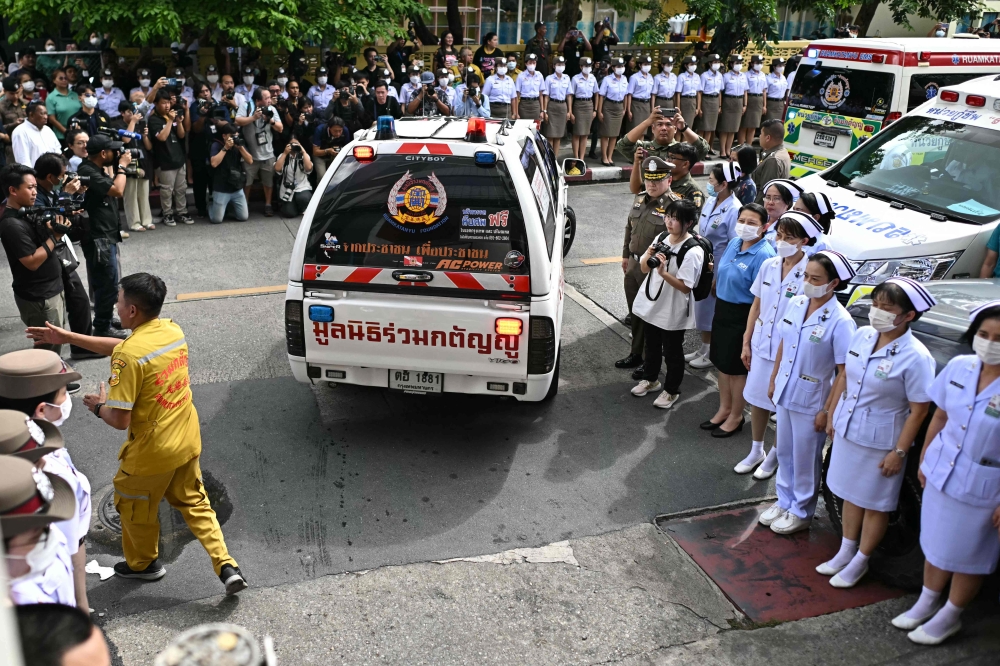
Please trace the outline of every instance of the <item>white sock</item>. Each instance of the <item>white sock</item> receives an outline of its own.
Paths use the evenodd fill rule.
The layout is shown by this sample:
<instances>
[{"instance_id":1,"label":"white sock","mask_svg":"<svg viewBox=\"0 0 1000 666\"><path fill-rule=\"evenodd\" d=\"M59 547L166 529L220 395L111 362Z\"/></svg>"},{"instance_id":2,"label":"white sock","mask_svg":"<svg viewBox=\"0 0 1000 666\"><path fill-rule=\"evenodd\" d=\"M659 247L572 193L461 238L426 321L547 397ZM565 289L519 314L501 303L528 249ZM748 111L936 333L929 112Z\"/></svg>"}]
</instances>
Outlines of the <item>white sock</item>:
<instances>
[{"instance_id":1,"label":"white sock","mask_svg":"<svg viewBox=\"0 0 1000 666\"><path fill-rule=\"evenodd\" d=\"M830 560L826 564L833 568L841 568L847 566L858 552L859 544L858 540L851 540L844 537L839 550L837 554Z\"/></svg>"},{"instance_id":2,"label":"white sock","mask_svg":"<svg viewBox=\"0 0 1000 666\"><path fill-rule=\"evenodd\" d=\"M936 592L924 586L920 596L915 604L904 614L911 619L919 619L928 616L934 609L940 596L940 592Z\"/></svg>"},{"instance_id":3,"label":"white sock","mask_svg":"<svg viewBox=\"0 0 1000 666\"><path fill-rule=\"evenodd\" d=\"M949 600L933 617L922 625L925 632L934 637L939 637L944 635L955 626L958 622L963 609L953 605Z\"/></svg>"},{"instance_id":4,"label":"white sock","mask_svg":"<svg viewBox=\"0 0 1000 666\"><path fill-rule=\"evenodd\" d=\"M746 465L750 465L756 462L760 458L763 448L763 441L753 441L751 450L747 457L741 461L741 464Z\"/></svg>"},{"instance_id":5,"label":"white sock","mask_svg":"<svg viewBox=\"0 0 1000 666\"><path fill-rule=\"evenodd\" d=\"M772 447L768 453L765 461L761 464L760 469L762 469L766 472L771 473L778 465L778 461L776 447Z\"/></svg>"},{"instance_id":6,"label":"white sock","mask_svg":"<svg viewBox=\"0 0 1000 666\"><path fill-rule=\"evenodd\" d=\"M848 583L855 584L867 570L867 563L870 557L858 550L845 568L839 574L842 580ZM856 542L854 542L857 549Z\"/></svg>"},{"instance_id":7,"label":"white sock","mask_svg":"<svg viewBox=\"0 0 1000 666\"><path fill-rule=\"evenodd\" d=\"M706 343L702 343L702 344L698 352L700 356L708 356L710 349L710 344Z\"/></svg>"}]
</instances>

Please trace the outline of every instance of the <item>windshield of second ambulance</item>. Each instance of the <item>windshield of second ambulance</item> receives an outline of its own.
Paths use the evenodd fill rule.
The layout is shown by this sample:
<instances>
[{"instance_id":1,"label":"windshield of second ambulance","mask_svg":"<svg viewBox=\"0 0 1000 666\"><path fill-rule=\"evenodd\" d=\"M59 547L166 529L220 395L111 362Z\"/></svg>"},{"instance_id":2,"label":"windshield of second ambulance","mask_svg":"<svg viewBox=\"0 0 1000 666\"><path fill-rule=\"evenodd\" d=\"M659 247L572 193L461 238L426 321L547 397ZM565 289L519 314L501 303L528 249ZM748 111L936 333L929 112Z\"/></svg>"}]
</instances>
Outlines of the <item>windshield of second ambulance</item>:
<instances>
[{"instance_id":1,"label":"windshield of second ambulance","mask_svg":"<svg viewBox=\"0 0 1000 666\"><path fill-rule=\"evenodd\" d=\"M982 224L995 220L1000 214L1000 132L952 121L911 114L897 121L862 145L842 162L824 174L826 178L846 187L915 206L956 220Z\"/></svg>"},{"instance_id":2,"label":"windshield of second ambulance","mask_svg":"<svg viewBox=\"0 0 1000 666\"><path fill-rule=\"evenodd\" d=\"M850 117L880 120L888 113L892 98L895 78L892 73L803 64L798 67L789 97L789 106Z\"/></svg>"}]
</instances>

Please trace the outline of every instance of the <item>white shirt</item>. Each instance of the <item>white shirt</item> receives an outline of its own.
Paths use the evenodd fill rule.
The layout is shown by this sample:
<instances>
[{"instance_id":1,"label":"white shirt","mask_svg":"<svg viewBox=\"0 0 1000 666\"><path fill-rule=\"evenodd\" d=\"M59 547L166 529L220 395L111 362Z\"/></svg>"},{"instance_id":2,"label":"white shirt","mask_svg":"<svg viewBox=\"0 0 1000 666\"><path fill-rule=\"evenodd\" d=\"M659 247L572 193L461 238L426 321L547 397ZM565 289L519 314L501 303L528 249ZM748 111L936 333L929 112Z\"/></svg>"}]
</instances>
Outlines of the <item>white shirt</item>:
<instances>
[{"instance_id":1,"label":"white shirt","mask_svg":"<svg viewBox=\"0 0 1000 666\"><path fill-rule=\"evenodd\" d=\"M751 293L760 300L760 310L751 339L751 349L754 357L770 361L774 361L781 338L777 329L792 298L800 293L808 257L805 253L802 258L782 279L782 256L772 257L764 261L750 289Z\"/></svg>"},{"instance_id":2,"label":"white shirt","mask_svg":"<svg viewBox=\"0 0 1000 666\"><path fill-rule=\"evenodd\" d=\"M413 84L409 82L403 84L400 90L398 101L400 102L401 106L407 105L419 92L421 88L421 84ZM390 89L393 87L389 85Z\"/></svg>"},{"instance_id":3,"label":"white shirt","mask_svg":"<svg viewBox=\"0 0 1000 666\"><path fill-rule=\"evenodd\" d=\"M551 100L560 101L564 101L567 95L571 93L572 79L564 73L560 75L556 74L550 74L545 80L542 90L543 94L547 95Z\"/></svg>"},{"instance_id":4,"label":"white shirt","mask_svg":"<svg viewBox=\"0 0 1000 666\"><path fill-rule=\"evenodd\" d=\"M786 79L783 74L778 74L771 72L766 77L767 88L766 92L768 99L783 99L787 90L790 85L790 81Z\"/></svg>"},{"instance_id":5,"label":"white shirt","mask_svg":"<svg viewBox=\"0 0 1000 666\"><path fill-rule=\"evenodd\" d=\"M661 72L654 77L654 94L656 97L669 98L673 98L675 94L677 86L677 75L672 72Z\"/></svg>"},{"instance_id":6,"label":"white shirt","mask_svg":"<svg viewBox=\"0 0 1000 666\"><path fill-rule=\"evenodd\" d=\"M623 75L620 77L614 74L610 74L602 79L599 90L600 95L604 97L607 101L618 102L623 101L628 90L629 82L627 78Z\"/></svg>"},{"instance_id":7,"label":"white shirt","mask_svg":"<svg viewBox=\"0 0 1000 666\"><path fill-rule=\"evenodd\" d=\"M89 531L92 511L90 483L86 476L76 469L68 452L64 447L44 456L44 468L45 472L57 475L69 484L75 494L77 505L77 515L69 520L53 523L55 527L64 533L70 554L75 554L79 549L79 544Z\"/></svg>"},{"instance_id":8,"label":"white shirt","mask_svg":"<svg viewBox=\"0 0 1000 666\"><path fill-rule=\"evenodd\" d=\"M676 91L685 97L695 97L697 93L702 91L702 82L701 77L696 73L688 72L684 72L677 77Z\"/></svg>"},{"instance_id":9,"label":"white shirt","mask_svg":"<svg viewBox=\"0 0 1000 666\"><path fill-rule=\"evenodd\" d=\"M746 73L746 77L748 85L748 92L752 95L761 95L767 88L767 76L761 72L755 71L752 69Z\"/></svg>"},{"instance_id":10,"label":"white shirt","mask_svg":"<svg viewBox=\"0 0 1000 666\"><path fill-rule=\"evenodd\" d=\"M792 88L793 83L797 70L788 75L786 82L786 91L790 92Z\"/></svg>"},{"instance_id":11,"label":"white shirt","mask_svg":"<svg viewBox=\"0 0 1000 666\"><path fill-rule=\"evenodd\" d=\"M701 89L704 95L712 96L721 92L723 88L724 82L723 74L709 70L701 74Z\"/></svg>"},{"instance_id":12,"label":"white shirt","mask_svg":"<svg viewBox=\"0 0 1000 666\"><path fill-rule=\"evenodd\" d=\"M516 94L515 84L513 80L510 76L505 76L501 78L494 74L488 77L482 89L483 94L488 98L491 104L509 104Z\"/></svg>"},{"instance_id":13,"label":"white shirt","mask_svg":"<svg viewBox=\"0 0 1000 666\"><path fill-rule=\"evenodd\" d=\"M633 304L633 313L645 322L664 330L686 330L695 328L694 294L689 292L685 294L665 282L655 269L651 269L640 287ZM673 253L670 257L667 272L693 290L700 276L704 259L704 252L700 246L695 245L686 252L682 265L678 267L676 254L686 239L680 242L668 245ZM664 236L665 243L668 236Z\"/></svg>"},{"instance_id":14,"label":"white shirt","mask_svg":"<svg viewBox=\"0 0 1000 666\"><path fill-rule=\"evenodd\" d=\"M10 585L10 597L15 605L24 605L38 603L57 603L76 607L75 588L73 578L73 568L65 536L61 530L49 528L47 538L56 540L59 545L56 557L46 569L38 574Z\"/></svg>"},{"instance_id":15,"label":"white shirt","mask_svg":"<svg viewBox=\"0 0 1000 666\"><path fill-rule=\"evenodd\" d=\"M39 129L28 120L18 125L11 134L12 148L16 162L33 168L38 157L45 153L61 153L61 146L53 130L46 125Z\"/></svg>"},{"instance_id":16,"label":"white shirt","mask_svg":"<svg viewBox=\"0 0 1000 666\"><path fill-rule=\"evenodd\" d=\"M571 93L575 98L588 100L593 97L598 88L598 84L596 78L593 74L588 74L586 77L582 73L572 76L572 84Z\"/></svg>"},{"instance_id":17,"label":"white shirt","mask_svg":"<svg viewBox=\"0 0 1000 666\"><path fill-rule=\"evenodd\" d=\"M632 95L634 99L642 101L648 100L652 96L655 85L655 78L649 73L644 73L640 71L633 74L629 79L627 94Z\"/></svg>"},{"instance_id":18,"label":"white shirt","mask_svg":"<svg viewBox=\"0 0 1000 666\"><path fill-rule=\"evenodd\" d=\"M523 72L519 74L515 82L515 89L521 99L537 99L540 97L545 81L544 77L537 71L533 73L529 72Z\"/></svg>"},{"instance_id":19,"label":"white shirt","mask_svg":"<svg viewBox=\"0 0 1000 666\"><path fill-rule=\"evenodd\" d=\"M742 96L748 89L748 83L745 73L738 73L730 71L723 75L724 83L724 87L723 91L725 95Z\"/></svg>"}]
</instances>

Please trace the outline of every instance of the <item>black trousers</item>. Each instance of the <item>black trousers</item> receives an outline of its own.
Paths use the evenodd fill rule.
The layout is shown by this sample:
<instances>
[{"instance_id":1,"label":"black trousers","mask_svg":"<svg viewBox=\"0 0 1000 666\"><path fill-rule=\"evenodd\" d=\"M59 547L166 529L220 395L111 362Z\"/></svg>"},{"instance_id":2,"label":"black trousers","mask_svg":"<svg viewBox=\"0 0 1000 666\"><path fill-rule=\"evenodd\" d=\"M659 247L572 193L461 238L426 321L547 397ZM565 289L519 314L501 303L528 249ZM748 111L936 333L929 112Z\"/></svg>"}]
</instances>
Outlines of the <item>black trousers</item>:
<instances>
[{"instance_id":1,"label":"black trousers","mask_svg":"<svg viewBox=\"0 0 1000 666\"><path fill-rule=\"evenodd\" d=\"M118 295L118 245L113 243L110 247L110 256L104 265L98 264L96 249L92 243L84 243L82 247L85 255L89 282L94 291L94 318L93 327L96 332L100 333L108 330L112 321L113 311Z\"/></svg>"},{"instance_id":2,"label":"black trousers","mask_svg":"<svg viewBox=\"0 0 1000 666\"><path fill-rule=\"evenodd\" d=\"M63 272L63 281L68 323L71 331L77 333L89 336L93 334L93 326L90 301L87 289L77 271L73 270L69 273ZM71 354L88 353L85 349L72 345L70 345Z\"/></svg>"},{"instance_id":3,"label":"black trousers","mask_svg":"<svg viewBox=\"0 0 1000 666\"><path fill-rule=\"evenodd\" d=\"M302 215L308 206L313 194L312 190L308 190L294 193L292 199L286 202L282 202L279 211L280 215L285 218L292 218Z\"/></svg>"},{"instance_id":4,"label":"black trousers","mask_svg":"<svg viewBox=\"0 0 1000 666\"><path fill-rule=\"evenodd\" d=\"M649 381L655 381L658 377L662 360L666 360L666 374L664 382L664 389L671 394L679 394L685 366L683 347L685 334L685 330L663 330L647 322L644 326L645 339L644 360L644 373L643 378Z\"/></svg>"},{"instance_id":5,"label":"black trousers","mask_svg":"<svg viewBox=\"0 0 1000 666\"><path fill-rule=\"evenodd\" d=\"M209 194L212 176L211 171L211 167L201 159L192 158L191 162L192 170L193 189L196 208L198 214L207 215L209 199Z\"/></svg>"}]
</instances>

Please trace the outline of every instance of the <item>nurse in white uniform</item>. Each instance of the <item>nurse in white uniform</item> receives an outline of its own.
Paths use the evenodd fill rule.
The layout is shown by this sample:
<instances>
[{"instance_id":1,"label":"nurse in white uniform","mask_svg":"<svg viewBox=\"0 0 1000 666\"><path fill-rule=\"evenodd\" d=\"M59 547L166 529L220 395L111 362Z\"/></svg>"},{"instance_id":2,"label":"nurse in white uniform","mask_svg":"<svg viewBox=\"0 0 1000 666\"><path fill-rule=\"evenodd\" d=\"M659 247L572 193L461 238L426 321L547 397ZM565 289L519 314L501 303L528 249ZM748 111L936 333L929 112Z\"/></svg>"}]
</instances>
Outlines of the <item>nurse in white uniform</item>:
<instances>
[{"instance_id":1,"label":"nurse in white uniform","mask_svg":"<svg viewBox=\"0 0 1000 666\"><path fill-rule=\"evenodd\" d=\"M831 249L828 238L831 232L832 221L836 216L831 201L824 192L804 192L794 203L792 209L809 214L820 223L824 235L807 251L811 254L827 249Z\"/></svg>"},{"instance_id":2,"label":"nurse in white uniform","mask_svg":"<svg viewBox=\"0 0 1000 666\"><path fill-rule=\"evenodd\" d=\"M890 513L896 509L906 466L905 461L929 409L930 399L928 392L935 375L935 362L929 350L910 333L910 323L937 303L920 283L904 277L893 277L878 285L871 294L873 304L869 312L870 325L859 328L851 341L844 372L838 376L833 389L833 416L826 433L833 438L830 466L826 481L827 487L843 501L843 536L840 549L834 557L815 568L820 574L831 576L831 585L840 588L853 587L868 572L868 560L885 535Z\"/></svg>"},{"instance_id":3,"label":"nurse in white uniform","mask_svg":"<svg viewBox=\"0 0 1000 666\"><path fill-rule=\"evenodd\" d=\"M928 395L938 408L928 427L919 475L924 490L922 507L920 544L926 558L922 593L915 605L891 621L896 628L911 630L908 636L915 643L931 645L940 643L961 629L960 613L975 597L985 577L995 571L1000 553L1000 376L1000 299L972 311L965 340L971 342L975 355L961 355L952 359L931 385ZM948 600L942 605L939 598L950 579Z\"/></svg>"},{"instance_id":4,"label":"nurse in white uniform","mask_svg":"<svg viewBox=\"0 0 1000 666\"><path fill-rule=\"evenodd\" d=\"M769 230L765 237L773 248L777 248L775 236L776 228L775 222L786 212L792 209L795 203L803 193L803 189L795 182L785 179L774 179L765 184L762 192L757 192L768 215Z\"/></svg>"},{"instance_id":5,"label":"nurse in white uniform","mask_svg":"<svg viewBox=\"0 0 1000 666\"><path fill-rule=\"evenodd\" d=\"M810 216L790 211L778 219L776 232L778 256L765 261L751 288L755 299L749 315L743 341L741 357L749 372L743 396L751 408L752 450L733 470L738 474L745 474L758 469L754 476L761 480L772 477L778 466L777 451L774 446L766 456L763 449L768 420L775 407L768 394L770 380L780 340L779 325L791 300L800 293L808 257L807 250L821 233L818 223Z\"/></svg>"},{"instance_id":6,"label":"nurse in white uniform","mask_svg":"<svg viewBox=\"0 0 1000 666\"><path fill-rule=\"evenodd\" d=\"M733 187L742 174L737 163L716 163L710 170L707 186L709 197L702 206L697 232L712 244L714 257L720 260L729 242L735 237L735 226L742 203L733 192ZM710 350L712 323L714 317L716 298L713 293L704 299L695 303L696 326L701 336L702 344L700 349L685 356L685 361L695 368L702 369L713 366L708 356Z\"/></svg>"},{"instance_id":7,"label":"nurse in white uniform","mask_svg":"<svg viewBox=\"0 0 1000 666\"><path fill-rule=\"evenodd\" d=\"M835 372L843 372L849 344L856 328L853 319L834 296L835 291L842 290L856 274L844 255L826 250L810 257L803 276L802 295L793 297L778 327L781 338L770 381L769 395L777 408L777 444L779 465L777 479L778 501L760 516L759 521L777 534L791 534L809 527L816 507L820 478L821 458L831 399L831 386Z\"/></svg>"}]
</instances>

